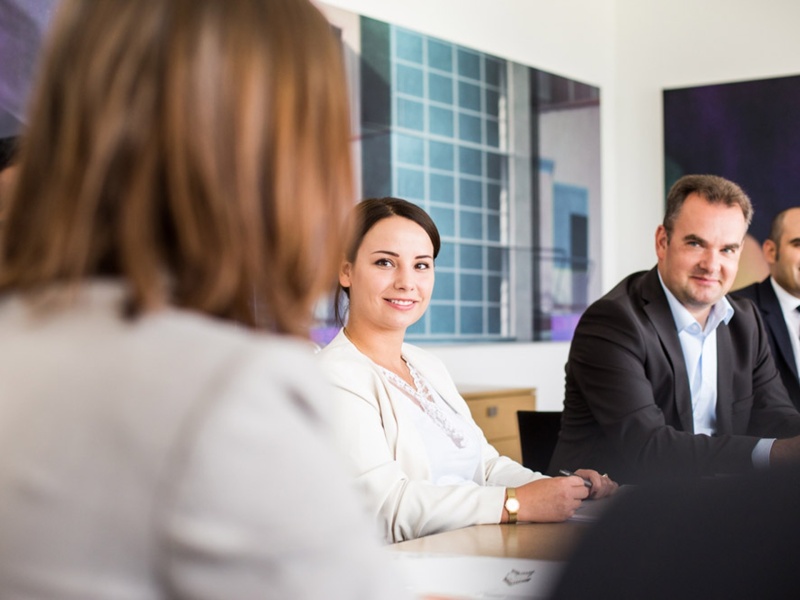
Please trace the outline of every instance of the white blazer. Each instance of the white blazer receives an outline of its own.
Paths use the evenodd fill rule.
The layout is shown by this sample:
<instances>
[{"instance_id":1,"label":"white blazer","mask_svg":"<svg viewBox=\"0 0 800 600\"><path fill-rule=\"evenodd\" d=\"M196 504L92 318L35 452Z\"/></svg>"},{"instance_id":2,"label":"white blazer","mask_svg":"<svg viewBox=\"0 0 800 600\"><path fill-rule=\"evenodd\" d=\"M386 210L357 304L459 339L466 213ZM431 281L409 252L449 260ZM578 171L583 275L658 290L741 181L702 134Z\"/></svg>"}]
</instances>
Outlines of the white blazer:
<instances>
[{"instance_id":1,"label":"white blazer","mask_svg":"<svg viewBox=\"0 0 800 600\"><path fill-rule=\"evenodd\" d=\"M328 394L310 350L285 339L261 335L190 312L167 309L131 321L121 318L123 288L107 281L90 285L72 307L39 316L16 296L0 300L0 597L48 600L120 600L199 599L203 600L405 598L407 593L387 565L373 528L364 516L341 463L334 460L328 431L315 403Z\"/></svg>"},{"instance_id":2,"label":"white blazer","mask_svg":"<svg viewBox=\"0 0 800 600\"><path fill-rule=\"evenodd\" d=\"M332 423L336 442L352 465L358 490L363 495L369 511L379 525L381 535L390 543L471 525L500 522L506 486L515 487L544 477L501 455L483 438L482 467L476 475L477 486L463 485L440 486L432 483L430 465L423 442L411 418L393 403L392 385L373 362L356 348L341 331L319 354L325 374L334 385ZM403 344L402 353L430 384L457 411L472 422L470 411L442 362L430 353L412 345Z\"/></svg>"}]
</instances>

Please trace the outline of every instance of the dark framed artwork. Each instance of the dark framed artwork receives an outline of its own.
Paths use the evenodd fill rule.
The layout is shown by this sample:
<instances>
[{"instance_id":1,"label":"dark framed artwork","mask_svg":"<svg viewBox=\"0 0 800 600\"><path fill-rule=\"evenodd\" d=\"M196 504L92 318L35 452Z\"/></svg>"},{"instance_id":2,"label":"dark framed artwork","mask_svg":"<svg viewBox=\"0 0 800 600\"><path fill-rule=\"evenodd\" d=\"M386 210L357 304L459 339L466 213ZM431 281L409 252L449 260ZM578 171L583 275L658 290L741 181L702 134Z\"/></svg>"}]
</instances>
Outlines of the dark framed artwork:
<instances>
[{"instance_id":1,"label":"dark framed artwork","mask_svg":"<svg viewBox=\"0 0 800 600\"><path fill-rule=\"evenodd\" d=\"M800 204L800 75L672 89L663 91L664 116L665 185L667 190L681 175L691 173L710 173L722 176L739 184L750 195L755 211L749 234L751 244L745 249L759 254L759 246L767 236L773 216L785 208ZM760 256L744 256L736 288L764 276L763 267L759 267Z\"/></svg>"}]
</instances>

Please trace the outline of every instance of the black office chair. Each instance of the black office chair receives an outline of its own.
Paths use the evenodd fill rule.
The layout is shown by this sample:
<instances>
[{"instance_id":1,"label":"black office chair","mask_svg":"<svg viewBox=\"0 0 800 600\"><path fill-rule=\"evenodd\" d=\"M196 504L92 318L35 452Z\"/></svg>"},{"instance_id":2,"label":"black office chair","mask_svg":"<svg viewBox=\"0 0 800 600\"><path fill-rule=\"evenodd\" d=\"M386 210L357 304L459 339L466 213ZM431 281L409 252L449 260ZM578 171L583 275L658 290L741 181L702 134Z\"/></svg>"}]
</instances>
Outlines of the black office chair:
<instances>
[{"instance_id":1,"label":"black office chair","mask_svg":"<svg viewBox=\"0 0 800 600\"><path fill-rule=\"evenodd\" d=\"M561 424L561 412L533 411L518 411L517 413L523 466L536 471L545 472L548 468L551 458L557 442Z\"/></svg>"}]
</instances>

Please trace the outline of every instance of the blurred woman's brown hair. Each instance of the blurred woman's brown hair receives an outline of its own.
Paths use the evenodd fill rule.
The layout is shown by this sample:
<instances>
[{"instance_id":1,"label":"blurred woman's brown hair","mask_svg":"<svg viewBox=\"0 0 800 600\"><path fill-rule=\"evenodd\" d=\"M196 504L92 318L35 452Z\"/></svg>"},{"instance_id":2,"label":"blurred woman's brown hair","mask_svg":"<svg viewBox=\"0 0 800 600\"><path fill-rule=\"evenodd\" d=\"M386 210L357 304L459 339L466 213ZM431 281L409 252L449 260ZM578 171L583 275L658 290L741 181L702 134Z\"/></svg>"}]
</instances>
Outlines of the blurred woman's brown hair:
<instances>
[{"instance_id":1,"label":"blurred woman's brown hair","mask_svg":"<svg viewBox=\"0 0 800 600\"><path fill-rule=\"evenodd\" d=\"M253 1L233 0L64 0L69 9L61 11L52 32L20 150L19 167L0 251L0 291L37 291L53 283L77 284L90 277L117 276L129 283L131 311L136 314L171 304L272 331L305 334L315 301L332 286L342 249L344 215L353 204L347 100L340 47L326 19L307 3L288 0ZM295 43L298 30L312 43Z\"/></svg>"}]
</instances>

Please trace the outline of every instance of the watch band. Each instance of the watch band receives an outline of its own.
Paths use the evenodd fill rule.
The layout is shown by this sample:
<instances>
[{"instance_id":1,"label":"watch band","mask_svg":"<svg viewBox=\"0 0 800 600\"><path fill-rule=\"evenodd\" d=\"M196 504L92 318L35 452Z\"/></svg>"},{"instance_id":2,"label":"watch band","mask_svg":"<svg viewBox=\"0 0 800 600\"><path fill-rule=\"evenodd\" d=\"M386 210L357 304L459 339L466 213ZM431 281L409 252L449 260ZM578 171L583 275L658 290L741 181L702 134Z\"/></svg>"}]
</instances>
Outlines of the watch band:
<instances>
[{"instance_id":1,"label":"watch band","mask_svg":"<svg viewBox=\"0 0 800 600\"><path fill-rule=\"evenodd\" d=\"M508 487L506 490L506 498L504 506L508 514L508 522L514 525L517 521L517 517L520 504L516 496L516 492L515 488Z\"/></svg>"}]
</instances>

